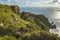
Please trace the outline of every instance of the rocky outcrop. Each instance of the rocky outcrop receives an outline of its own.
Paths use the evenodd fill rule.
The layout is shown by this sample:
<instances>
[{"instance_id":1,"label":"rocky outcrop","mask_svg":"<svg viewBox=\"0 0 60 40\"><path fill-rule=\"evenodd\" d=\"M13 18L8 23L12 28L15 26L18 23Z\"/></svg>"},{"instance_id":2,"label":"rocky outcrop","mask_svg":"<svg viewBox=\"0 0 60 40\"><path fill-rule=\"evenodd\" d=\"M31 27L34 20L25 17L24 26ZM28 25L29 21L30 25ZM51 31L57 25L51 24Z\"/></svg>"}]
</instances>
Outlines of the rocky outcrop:
<instances>
[{"instance_id":1,"label":"rocky outcrop","mask_svg":"<svg viewBox=\"0 0 60 40\"><path fill-rule=\"evenodd\" d=\"M46 18L45 16L41 14L36 14L38 15L27 12L22 12L21 14L21 18L32 23L34 23L38 25L38 26L44 30L49 30L51 26L48 19L47 20L47 16Z\"/></svg>"},{"instance_id":2,"label":"rocky outcrop","mask_svg":"<svg viewBox=\"0 0 60 40\"><path fill-rule=\"evenodd\" d=\"M11 10L15 13L19 15L20 14L20 10L19 6L15 5L13 6L11 6Z\"/></svg>"}]
</instances>

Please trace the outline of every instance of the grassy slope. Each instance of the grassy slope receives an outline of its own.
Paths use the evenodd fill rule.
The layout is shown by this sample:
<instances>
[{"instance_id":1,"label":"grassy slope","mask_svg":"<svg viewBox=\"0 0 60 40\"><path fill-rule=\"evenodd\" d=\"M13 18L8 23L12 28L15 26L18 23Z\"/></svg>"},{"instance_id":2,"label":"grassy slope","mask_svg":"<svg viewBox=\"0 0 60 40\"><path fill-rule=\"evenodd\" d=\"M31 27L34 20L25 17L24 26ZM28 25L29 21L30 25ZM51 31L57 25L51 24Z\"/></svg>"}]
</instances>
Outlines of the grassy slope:
<instances>
[{"instance_id":1,"label":"grassy slope","mask_svg":"<svg viewBox=\"0 0 60 40\"><path fill-rule=\"evenodd\" d=\"M0 22L2 22L3 23L5 27L7 27L11 24L14 23L12 24L17 27L24 26L26 25L24 24L29 24L29 22L23 20L17 15L15 15L17 14L13 12L15 11L12 11L10 6L5 5L1 5L0 3ZM15 24L16 25L14 25L14 24Z\"/></svg>"},{"instance_id":2,"label":"grassy slope","mask_svg":"<svg viewBox=\"0 0 60 40\"><path fill-rule=\"evenodd\" d=\"M20 35L21 37L20 38L22 38L23 40L25 40L25 37L28 37L28 38L26 38L26 40L44 40L45 38L46 40L50 39L53 40L55 39L58 40L59 38L53 34L51 34L48 32L51 25L50 24L47 18L44 15L35 15L27 12L27 13L26 12L23 12L22 14L19 14L19 7L18 6L7 6L7 5L2 5L2 4L0 4L0 24L2 23L3 24L3 26L2 25L0 25L0 28L1 26L6 29L9 28L11 25L12 27L16 28L15 30L17 29L16 33L19 30L19 32L22 34ZM19 15L21 15L19 16ZM39 36L39 35L41 35ZM19 14L19 15L18 14ZM0 32L1 33L1 32ZM42 37L43 36L43 37ZM36 37L37 37L37 38Z\"/></svg>"}]
</instances>

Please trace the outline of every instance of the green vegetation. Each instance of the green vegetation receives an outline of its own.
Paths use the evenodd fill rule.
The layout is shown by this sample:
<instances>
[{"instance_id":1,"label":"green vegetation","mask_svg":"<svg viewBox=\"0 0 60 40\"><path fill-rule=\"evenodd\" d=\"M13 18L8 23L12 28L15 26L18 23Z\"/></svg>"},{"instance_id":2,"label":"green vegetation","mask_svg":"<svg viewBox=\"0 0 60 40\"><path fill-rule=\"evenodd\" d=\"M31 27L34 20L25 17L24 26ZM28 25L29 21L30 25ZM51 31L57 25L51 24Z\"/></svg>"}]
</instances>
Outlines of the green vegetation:
<instances>
[{"instance_id":1,"label":"green vegetation","mask_svg":"<svg viewBox=\"0 0 60 40\"><path fill-rule=\"evenodd\" d=\"M19 7L15 5L13 6L4 5L0 4L0 40L60 40L60 37L56 36L58 35L52 34L50 33L49 30L51 26L51 24L50 24L48 19L46 19L48 18L43 15L42 14L36 15L29 12L24 12L20 13Z\"/></svg>"}]
</instances>

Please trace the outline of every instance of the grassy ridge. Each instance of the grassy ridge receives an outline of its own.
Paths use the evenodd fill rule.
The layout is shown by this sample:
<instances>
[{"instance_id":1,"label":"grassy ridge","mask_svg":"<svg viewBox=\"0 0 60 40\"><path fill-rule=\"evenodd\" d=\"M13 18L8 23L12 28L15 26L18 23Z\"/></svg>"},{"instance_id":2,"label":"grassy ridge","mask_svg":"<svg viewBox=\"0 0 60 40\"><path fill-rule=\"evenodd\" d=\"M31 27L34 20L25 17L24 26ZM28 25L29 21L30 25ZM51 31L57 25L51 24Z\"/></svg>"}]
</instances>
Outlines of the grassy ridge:
<instances>
[{"instance_id":1,"label":"grassy ridge","mask_svg":"<svg viewBox=\"0 0 60 40\"><path fill-rule=\"evenodd\" d=\"M33 14L29 12L24 12L20 13L19 7L15 5L13 6L4 5L0 4L0 40L60 40L60 39L57 35L49 33L49 30L51 26L51 24L50 24L48 19L43 15L42 14L38 15Z\"/></svg>"}]
</instances>

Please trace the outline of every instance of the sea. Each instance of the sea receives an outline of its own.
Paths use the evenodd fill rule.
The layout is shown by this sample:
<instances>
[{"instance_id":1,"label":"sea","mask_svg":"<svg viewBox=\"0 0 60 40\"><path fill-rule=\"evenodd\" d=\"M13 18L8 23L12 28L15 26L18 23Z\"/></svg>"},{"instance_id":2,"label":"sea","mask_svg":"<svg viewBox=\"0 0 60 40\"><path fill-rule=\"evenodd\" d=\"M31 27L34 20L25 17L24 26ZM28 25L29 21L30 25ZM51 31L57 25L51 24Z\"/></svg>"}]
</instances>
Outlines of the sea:
<instances>
[{"instance_id":1,"label":"sea","mask_svg":"<svg viewBox=\"0 0 60 40\"><path fill-rule=\"evenodd\" d=\"M26 11L24 12L29 12L35 14L42 14L48 17L51 16L49 15L53 13L55 8L51 7L21 7L20 10L21 12Z\"/></svg>"}]
</instances>

